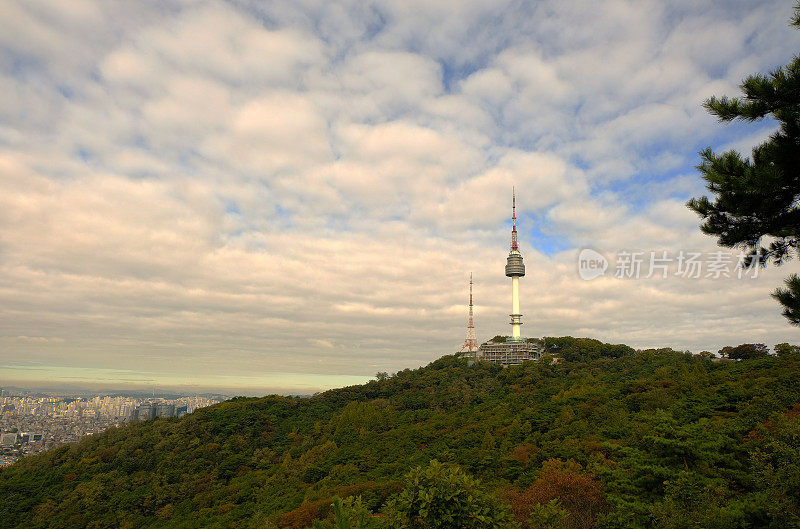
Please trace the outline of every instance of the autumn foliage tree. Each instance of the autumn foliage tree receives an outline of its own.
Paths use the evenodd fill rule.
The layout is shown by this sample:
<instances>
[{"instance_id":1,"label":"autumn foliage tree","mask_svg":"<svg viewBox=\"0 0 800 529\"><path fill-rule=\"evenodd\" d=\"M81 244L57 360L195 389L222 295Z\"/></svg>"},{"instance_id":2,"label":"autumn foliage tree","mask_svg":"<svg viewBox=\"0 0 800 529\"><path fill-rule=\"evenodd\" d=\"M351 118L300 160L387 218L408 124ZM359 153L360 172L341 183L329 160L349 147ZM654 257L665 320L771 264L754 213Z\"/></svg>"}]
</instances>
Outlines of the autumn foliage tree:
<instances>
[{"instance_id":1,"label":"autumn foliage tree","mask_svg":"<svg viewBox=\"0 0 800 529\"><path fill-rule=\"evenodd\" d=\"M601 482L593 474L585 472L581 465L571 460L565 461L551 459L543 462L542 468L534 482L522 492L514 495L510 498L514 519L525 529L537 529L537 522L531 520L532 514L540 514L544 506L558 506L568 514L560 520L559 526L568 529L585 529L594 527L598 516L605 510L606 503Z\"/></svg>"}]
</instances>

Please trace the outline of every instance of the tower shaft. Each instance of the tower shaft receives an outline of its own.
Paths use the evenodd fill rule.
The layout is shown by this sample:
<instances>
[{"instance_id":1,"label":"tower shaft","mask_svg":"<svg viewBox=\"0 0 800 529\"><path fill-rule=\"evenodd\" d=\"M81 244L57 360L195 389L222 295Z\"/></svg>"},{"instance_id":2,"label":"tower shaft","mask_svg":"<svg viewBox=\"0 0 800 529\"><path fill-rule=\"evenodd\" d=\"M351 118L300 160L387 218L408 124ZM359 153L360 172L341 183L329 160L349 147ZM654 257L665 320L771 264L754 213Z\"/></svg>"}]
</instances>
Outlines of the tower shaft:
<instances>
[{"instance_id":1,"label":"tower shaft","mask_svg":"<svg viewBox=\"0 0 800 529\"><path fill-rule=\"evenodd\" d=\"M520 319L521 317L519 303L519 277L512 277L512 312L511 316L512 334L512 339L517 340L521 340L521 323Z\"/></svg>"}]
</instances>

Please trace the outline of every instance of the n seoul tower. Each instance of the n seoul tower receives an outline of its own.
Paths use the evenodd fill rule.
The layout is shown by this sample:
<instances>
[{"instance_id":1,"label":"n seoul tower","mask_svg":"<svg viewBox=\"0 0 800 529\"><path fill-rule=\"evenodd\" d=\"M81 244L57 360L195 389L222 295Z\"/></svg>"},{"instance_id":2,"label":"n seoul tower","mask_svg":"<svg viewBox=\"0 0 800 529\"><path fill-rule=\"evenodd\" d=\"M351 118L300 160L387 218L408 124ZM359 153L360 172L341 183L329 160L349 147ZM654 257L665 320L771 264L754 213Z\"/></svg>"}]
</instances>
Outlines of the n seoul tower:
<instances>
[{"instance_id":1,"label":"n seoul tower","mask_svg":"<svg viewBox=\"0 0 800 529\"><path fill-rule=\"evenodd\" d=\"M485 342L479 347L475 359L481 361L486 361L504 366L521 364L526 361L540 359L544 351L541 340L535 339L523 339L521 335L521 317L519 303L519 278L525 276L525 267L518 245L516 225L516 201L515 192L512 187L512 230L511 247L505 268L505 276L512 278L512 312L511 316L512 335L506 338L503 342L492 340Z\"/></svg>"},{"instance_id":2,"label":"n seoul tower","mask_svg":"<svg viewBox=\"0 0 800 529\"><path fill-rule=\"evenodd\" d=\"M511 247L505 268L505 275L512 278L512 311L510 323L512 327L512 336L506 341L512 341L517 342L522 341L521 334L521 317L519 303L519 278L525 276L525 268L522 256L518 248L516 224L515 203L515 192L512 187L512 230Z\"/></svg>"}]
</instances>

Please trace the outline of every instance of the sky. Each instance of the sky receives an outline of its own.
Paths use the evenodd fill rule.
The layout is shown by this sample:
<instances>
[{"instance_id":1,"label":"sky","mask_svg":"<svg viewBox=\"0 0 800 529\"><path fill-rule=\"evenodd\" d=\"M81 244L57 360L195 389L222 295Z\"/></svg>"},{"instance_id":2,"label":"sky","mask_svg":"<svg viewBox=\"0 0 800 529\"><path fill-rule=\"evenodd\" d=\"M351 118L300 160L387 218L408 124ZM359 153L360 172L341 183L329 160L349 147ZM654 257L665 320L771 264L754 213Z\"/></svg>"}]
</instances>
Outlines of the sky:
<instances>
[{"instance_id":1,"label":"sky","mask_svg":"<svg viewBox=\"0 0 800 529\"><path fill-rule=\"evenodd\" d=\"M701 106L712 95L736 95L742 78L786 64L800 48L800 32L787 25L794 5L788 1L414 1L90 1L0 0L0 334L0 383L21 386L56 384L221 389L234 393L307 392L364 382L378 373L417 367L459 349L465 338L469 273L474 274L475 324L479 340L509 334L510 280L503 275L509 246L512 185L516 190L518 225L527 274L520 282L524 336L583 336L640 348L666 347L697 352L742 343L798 343L798 329L788 326L770 293L799 268L796 262L737 276L737 250L719 248L684 203L706 192L696 168L702 148L748 151L775 130L774 122L720 123ZM605 275L583 279L577 256L586 247L608 261ZM703 267L694 278L679 259L693 254ZM642 259L639 277L627 264Z\"/></svg>"}]
</instances>

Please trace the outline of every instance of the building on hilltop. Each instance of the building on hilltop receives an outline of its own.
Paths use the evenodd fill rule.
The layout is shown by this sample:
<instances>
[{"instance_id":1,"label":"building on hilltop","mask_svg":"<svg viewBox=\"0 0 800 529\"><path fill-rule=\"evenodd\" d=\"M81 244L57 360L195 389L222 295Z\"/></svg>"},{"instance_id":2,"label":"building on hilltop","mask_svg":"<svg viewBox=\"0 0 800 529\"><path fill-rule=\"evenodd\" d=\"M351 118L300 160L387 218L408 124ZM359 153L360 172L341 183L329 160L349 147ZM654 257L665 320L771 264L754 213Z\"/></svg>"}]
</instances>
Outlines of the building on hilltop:
<instances>
[{"instance_id":1,"label":"building on hilltop","mask_svg":"<svg viewBox=\"0 0 800 529\"><path fill-rule=\"evenodd\" d=\"M483 343L479 348L478 359L502 365L518 365L525 361L539 359L543 354L543 348L539 343L525 340L510 340L503 342L495 342L491 341Z\"/></svg>"},{"instance_id":2,"label":"building on hilltop","mask_svg":"<svg viewBox=\"0 0 800 529\"><path fill-rule=\"evenodd\" d=\"M505 342L499 342L491 341L481 344L474 356L475 359L499 364L504 366L520 364L525 361L539 359L544 353L544 349L538 340L529 341L522 337L521 330L522 323L521 319L519 293L519 278L525 276L525 266L518 246L516 222L515 193L512 189L512 223L511 246L505 269L505 276L512 278L512 313L510 314L512 330L511 336L505 338Z\"/></svg>"}]
</instances>

